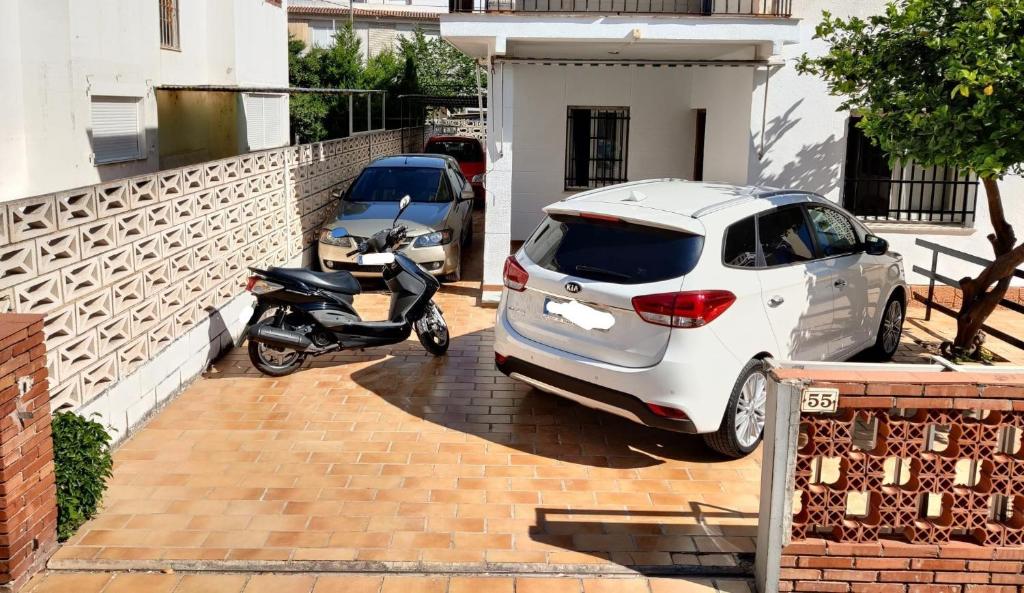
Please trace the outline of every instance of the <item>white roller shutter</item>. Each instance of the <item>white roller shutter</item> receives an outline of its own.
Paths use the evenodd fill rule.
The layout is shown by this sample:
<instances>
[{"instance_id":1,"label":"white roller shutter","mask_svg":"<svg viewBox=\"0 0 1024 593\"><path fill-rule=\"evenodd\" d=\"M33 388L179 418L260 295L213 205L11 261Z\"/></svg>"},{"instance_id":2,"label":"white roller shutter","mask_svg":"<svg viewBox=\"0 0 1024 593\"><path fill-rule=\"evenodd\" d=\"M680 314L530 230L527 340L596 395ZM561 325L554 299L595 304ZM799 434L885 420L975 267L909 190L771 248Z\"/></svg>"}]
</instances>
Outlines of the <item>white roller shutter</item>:
<instances>
[{"instance_id":1,"label":"white roller shutter","mask_svg":"<svg viewBox=\"0 0 1024 593\"><path fill-rule=\"evenodd\" d=\"M259 150L278 147L286 143L284 136L285 101L283 95L265 94L244 94L243 98L246 122L247 139L249 150Z\"/></svg>"},{"instance_id":2,"label":"white roller shutter","mask_svg":"<svg viewBox=\"0 0 1024 593\"><path fill-rule=\"evenodd\" d=\"M140 159L144 157L141 121L141 97L92 96L91 101L91 134L94 162L98 164Z\"/></svg>"}]
</instances>

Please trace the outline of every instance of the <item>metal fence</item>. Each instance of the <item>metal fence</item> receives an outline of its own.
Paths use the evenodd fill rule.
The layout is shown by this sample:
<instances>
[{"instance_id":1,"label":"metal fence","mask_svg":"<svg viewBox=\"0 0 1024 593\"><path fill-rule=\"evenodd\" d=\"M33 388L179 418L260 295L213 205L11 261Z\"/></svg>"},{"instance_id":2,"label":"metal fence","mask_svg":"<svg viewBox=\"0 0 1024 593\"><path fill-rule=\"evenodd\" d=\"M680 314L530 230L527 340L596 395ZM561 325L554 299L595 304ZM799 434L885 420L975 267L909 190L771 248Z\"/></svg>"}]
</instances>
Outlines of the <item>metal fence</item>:
<instances>
[{"instance_id":1,"label":"metal fence","mask_svg":"<svg viewBox=\"0 0 1024 593\"><path fill-rule=\"evenodd\" d=\"M973 223L978 192L978 182L976 177L952 167L923 167L913 164L898 166L887 176L879 175L847 176L843 197L844 207L865 220L969 225Z\"/></svg>"},{"instance_id":2,"label":"metal fence","mask_svg":"<svg viewBox=\"0 0 1024 593\"><path fill-rule=\"evenodd\" d=\"M789 17L792 12L792 0L450 0L450 12L507 13L552 13L657 14L672 14L714 16Z\"/></svg>"},{"instance_id":3,"label":"metal fence","mask_svg":"<svg viewBox=\"0 0 1024 593\"><path fill-rule=\"evenodd\" d=\"M932 251L931 265L929 269L914 265L913 270L929 279L928 293L925 298L915 293L914 298L926 305L926 321L931 319L931 313L933 309L951 317L957 318L958 314L955 310L935 301L935 290L936 282L959 289L960 285L958 281L938 272L938 262L940 254L984 267L990 265L993 261L966 253L923 239L917 239L915 244ZM981 327L986 333L1018 348L1024 349L1024 339L1007 333L987 325ZM1004 298L999 305L1017 313L1024 314L1024 305ZM1018 269L1014 271L1014 278L1024 279L1024 271Z\"/></svg>"}]
</instances>

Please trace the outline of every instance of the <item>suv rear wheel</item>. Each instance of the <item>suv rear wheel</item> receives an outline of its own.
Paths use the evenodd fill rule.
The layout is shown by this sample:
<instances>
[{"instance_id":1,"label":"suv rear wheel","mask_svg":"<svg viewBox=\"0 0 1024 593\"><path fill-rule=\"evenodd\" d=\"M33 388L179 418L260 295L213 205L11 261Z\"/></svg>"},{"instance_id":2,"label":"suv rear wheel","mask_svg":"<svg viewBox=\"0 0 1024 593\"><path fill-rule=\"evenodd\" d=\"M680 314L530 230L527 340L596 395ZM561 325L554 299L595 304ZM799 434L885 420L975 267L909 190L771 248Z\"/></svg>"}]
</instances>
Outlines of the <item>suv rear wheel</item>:
<instances>
[{"instance_id":1,"label":"suv rear wheel","mask_svg":"<svg viewBox=\"0 0 1024 593\"><path fill-rule=\"evenodd\" d=\"M755 359L747 363L741 372L733 388L726 411L718 431L704 435L705 443L712 449L730 458L741 458L752 452L761 441L765 424L768 381L766 364L761 360Z\"/></svg>"}]
</instances>

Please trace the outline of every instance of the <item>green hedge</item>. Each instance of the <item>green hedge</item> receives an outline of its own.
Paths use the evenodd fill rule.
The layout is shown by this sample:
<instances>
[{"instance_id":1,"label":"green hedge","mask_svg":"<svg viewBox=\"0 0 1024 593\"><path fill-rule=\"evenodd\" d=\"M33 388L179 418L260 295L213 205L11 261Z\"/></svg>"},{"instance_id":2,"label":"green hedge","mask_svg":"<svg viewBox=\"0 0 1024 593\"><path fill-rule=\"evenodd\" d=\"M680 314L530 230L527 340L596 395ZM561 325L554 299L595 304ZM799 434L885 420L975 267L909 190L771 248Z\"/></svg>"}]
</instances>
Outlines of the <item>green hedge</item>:
<instances>
[{"instance_id":1,"label":"green hedge","mask_svg":"<svg viewBox=\"0 0 1024 593\"><path fill-rule=\"evenodd\" d=\"M71 537L80 526L95 515L107 486L106 481L112 474L112 459L110 451L111 437L101 424L70 412L57 412L52 419L58 514L58 541L64 541Z\"/></svg>"}]
</instances>

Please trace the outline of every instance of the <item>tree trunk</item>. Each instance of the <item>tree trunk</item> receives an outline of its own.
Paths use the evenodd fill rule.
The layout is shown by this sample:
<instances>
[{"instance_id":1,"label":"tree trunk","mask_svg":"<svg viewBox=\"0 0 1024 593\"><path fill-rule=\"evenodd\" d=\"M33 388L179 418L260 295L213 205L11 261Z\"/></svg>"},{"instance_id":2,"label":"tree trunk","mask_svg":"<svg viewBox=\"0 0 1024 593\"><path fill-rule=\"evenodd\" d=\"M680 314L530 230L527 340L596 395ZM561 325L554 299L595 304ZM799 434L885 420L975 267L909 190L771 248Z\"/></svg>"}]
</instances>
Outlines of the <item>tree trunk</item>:
<instances>
[{"instance_id":1,"label":"tree trunk","mask_svg":"<svg viewBox=\"0 0 1024 593\"><path fill-rule=\"evenodd\" d=\"M1009 287L1015 269L1024 262L1024 243L1015 247L1016 241L1014 230L1005 218L998 181L995 177L984 177L982 181L986 190L988 207L994 232L988 236L995 254L995 260L975 278L963 278L959 282L964 297L957 318L958 331L953 344L954 353L961 355L973 352L975 340L982 326L1004 297Z\"/></svg>"}]
</instances>

